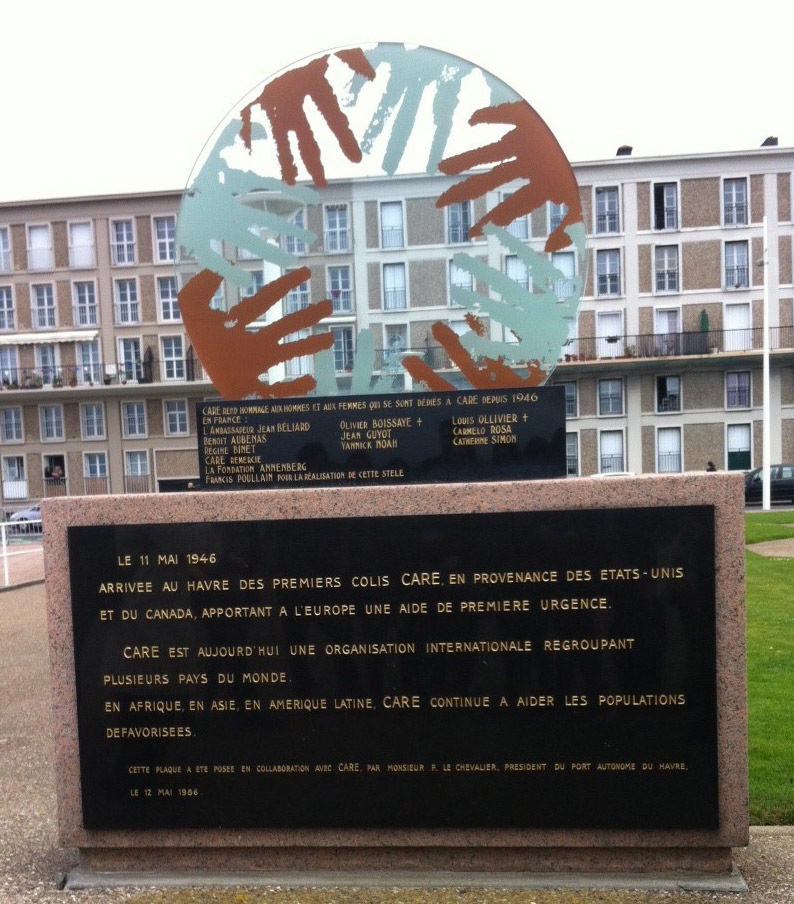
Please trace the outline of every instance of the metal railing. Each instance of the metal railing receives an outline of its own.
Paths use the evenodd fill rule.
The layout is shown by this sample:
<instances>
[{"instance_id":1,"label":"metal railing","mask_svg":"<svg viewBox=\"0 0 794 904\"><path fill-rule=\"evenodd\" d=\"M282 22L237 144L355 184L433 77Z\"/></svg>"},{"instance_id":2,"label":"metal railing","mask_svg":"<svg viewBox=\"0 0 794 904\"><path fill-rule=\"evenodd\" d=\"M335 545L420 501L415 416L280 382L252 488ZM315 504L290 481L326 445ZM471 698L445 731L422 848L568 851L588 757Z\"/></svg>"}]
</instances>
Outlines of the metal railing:
<instances>
[{"instance_id":1,"label":"metal railing","mask_svg":"<svg viewBox=\"0 0 794 904\"><path fill-rule=\"evenodd\" d=\"M580 337L568 340L563 349L562 361L581 361L614 358L653 358L753 351L761 352L763 345L763 328L749 327L740 329L640 334L623 334L603 336ZM770 328L770 350L794 350L794 325Z\"/></svg>"},{"instance_id":2,"label":"metal railing","mask_svg":"<svg viewBox=\"0 0 794 904\"><path fill-rule=\"evenodd\" d=\"M0 522L0 557L2 558L3 586L8 587L12 582L12 561L19 557L42 556L43 548L40 542L42 535L42 525L41 518L15 521L10 520Z\"/></svg>"}]
</instances>

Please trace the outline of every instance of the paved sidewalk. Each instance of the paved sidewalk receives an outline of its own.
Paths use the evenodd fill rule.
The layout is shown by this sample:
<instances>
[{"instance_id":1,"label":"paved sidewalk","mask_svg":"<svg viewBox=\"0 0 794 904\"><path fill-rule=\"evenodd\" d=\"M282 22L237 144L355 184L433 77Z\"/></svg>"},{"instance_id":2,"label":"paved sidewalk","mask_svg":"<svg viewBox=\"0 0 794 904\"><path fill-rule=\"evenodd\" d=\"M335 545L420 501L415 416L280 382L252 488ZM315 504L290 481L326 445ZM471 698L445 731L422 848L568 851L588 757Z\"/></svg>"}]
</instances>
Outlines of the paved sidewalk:
<instances>
[{"instance_id":1,"label":"paved sidewalk","mask_svg":"<svg viewBox=\"0 0 794 904\"><path fill-rule=\"evenodd\" d=\"M0 592L0 813L0 904L62 904L68 902L111 904L128 901L144 904L171 902L175 904L249 904L266 901L270 904L377 904L443 904L467 900L474 904L636 904L643 902L739 902L750 904L794 904L794 827L753 828L750 848L736 852L736 862L751 889L748 894L675 891L553 890L544 889L408 888L377 887L359 888L297 888L291 887L167 889L128 888L64 891L59 889L65 872L76 863L76 852L58 847L55 819L56 805L51 742L46 618L43 583Z\"/></svg>"}]
</instances>

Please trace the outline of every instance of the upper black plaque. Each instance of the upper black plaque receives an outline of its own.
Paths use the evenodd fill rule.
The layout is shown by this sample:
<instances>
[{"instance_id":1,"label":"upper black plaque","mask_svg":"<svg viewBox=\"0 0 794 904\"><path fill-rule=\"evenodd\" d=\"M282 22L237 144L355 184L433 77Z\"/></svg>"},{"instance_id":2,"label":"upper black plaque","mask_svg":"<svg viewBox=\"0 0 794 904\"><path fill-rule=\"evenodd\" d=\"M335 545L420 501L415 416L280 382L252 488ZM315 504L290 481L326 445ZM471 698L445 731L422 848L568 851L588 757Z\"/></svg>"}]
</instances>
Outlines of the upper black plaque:
<instances>
[{"instance_id":1,"label":"upper black plaque","mask_svg":"<svg viewBox=\"0 0 794 904\"><path fill-rule=\"evenodd\" d=\"M671 508L71 527L69 535L83 811L86 828L222 827L408 827L713 828L717 826L716 683L713 508Z\"/></svg>"},{"instance_id":2,"label":"upper black plaque","mask_svg":"<svg viewBox=\"0 0 794 904\"><path fill-rule=\"evenodd\" d=\"M558 478L566 475L564 388L558 386L519 390L412 393L266 401L205 403L197 405L201 484L207 489L246 489L255 488L530 479Z\"/></svg>"}]
</instances>

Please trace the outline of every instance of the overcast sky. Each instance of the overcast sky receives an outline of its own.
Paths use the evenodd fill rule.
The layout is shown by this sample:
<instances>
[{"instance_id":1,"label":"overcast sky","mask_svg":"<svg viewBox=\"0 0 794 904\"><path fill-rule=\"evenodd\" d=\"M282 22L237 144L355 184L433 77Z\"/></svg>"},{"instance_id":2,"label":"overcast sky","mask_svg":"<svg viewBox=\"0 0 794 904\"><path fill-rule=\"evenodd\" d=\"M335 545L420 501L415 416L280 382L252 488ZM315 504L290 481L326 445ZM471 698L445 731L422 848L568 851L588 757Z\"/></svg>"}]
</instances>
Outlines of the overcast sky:
<instances>
[{"instance_id":1,"label":"overcast sky","mask_svg":"<svg viewBox=\"0 0 794 904\"><path fill-rule=\"evenodd\" d=\"M394 41L431 46L470 60L507 82L538 110L572 162L613 157L619 144L631 144L637 157L755 148L769 135L778 136L781 147L794 145L792 29L794 10L791 0L722 0L669 0L656 6L639 0L494 0L453 5L442 0L399 0L391 5L370 0L218 0L138 0L124 5L107 0L39 0L9 4L3 13L0 178L0 201L184 188L200 150L215 128L252 88L276 72L318 51L365 42Z\"/></svg>"}]
</instances>

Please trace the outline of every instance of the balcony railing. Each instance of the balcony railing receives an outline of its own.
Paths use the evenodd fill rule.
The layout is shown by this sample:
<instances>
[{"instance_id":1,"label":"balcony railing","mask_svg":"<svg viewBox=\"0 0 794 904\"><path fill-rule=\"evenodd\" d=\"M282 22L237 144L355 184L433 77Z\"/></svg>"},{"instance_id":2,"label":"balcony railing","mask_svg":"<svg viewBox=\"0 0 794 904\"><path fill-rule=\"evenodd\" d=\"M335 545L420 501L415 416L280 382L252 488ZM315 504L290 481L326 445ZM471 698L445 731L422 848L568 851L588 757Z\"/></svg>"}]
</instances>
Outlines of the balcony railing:
<instances>
[{"instance_id":1,"label":"balcony railing","mask_svg":"<svg viewBox=\"0 0 794 904\"><path fill-rule=\"evenodd\" d=\"M47 498L68 496L67 483L66 478L62 477L45 477L43 481L44 485L44 496Z\"/></svg>"},{"instance_id":2,"label":"balcony railing","mask_svg":"<svg viewBox=\"0 0 794 904\"><path fill-rule=\"evenodd\" d=\"M142 475L125 475L124 480L125 492L130 494L139 493L149 493L151 490L151 484L150 475L146 474Z\"/></svg>"},{"instance_id":3,"label":"balcony railing","mask_svg":"<svg viewBox=\"0 0 794 904\"><path fill-rule=\"evenodd\" d=\"M600 458L601 468L601 473L612 473L624 471L624 458L622 453L618 454L602 454Z\"/></svg>"},{"instance_id":4,"label":"balcony railing","mask_svg":"<svg viewBox=\"0 0 794 904\"><path fill-rule=\"evenodd\" d=\"M664 453L660 452L658 455L658 462L657 473L676 473L681 472L682 468L681 452L668 452Z\"/></svg>"},{"instance_id":5,"label":"balcony railing","mask_svg":"<svg viewBox=\"0 0 794 904\"><path fill-rule=\"evenodd\" d=\"M385 249L396 248L402 248L404 245L404 232L402 226L396 227L387 227L383 226L381 229L381 247Z\"/></svg>"},{"instance_id":6,"label":"balcony railing","mask_svg":"<svg viewBox=\"0 0 794 904\"><path fill-rule=\"evenodd\" d=\"M28 481L25 479L4 479L2 486L4 500L19 500L28 498Z\"/></svg>"},{"instance_id":7,"label":"balcony railing","mask_svg":"<svg viewBox=\"0 0 794 904\"><path fill-rule=\"evenodd\" d=\"M626 335L622 334L597 337L581 337L569 340L564 347L562 359L566 361L582 361L621 357L638 358L653 358L753 351L761 352L763 345L763 329L749 327L740 329ZM794 350L794 325L770 328L770 350Z\"/></svg>"},{"instance_id":8,"label":"balcony railing","mask_svg":"<svg viewBox=\"0 0 794 904\"><path fill-rule=\"evenodd\" d=\"M106 476L88 476L84 475L83 479L84 485L84 495L105 495L109 493L109 478Z\"/></svg>"}]
</instances>

